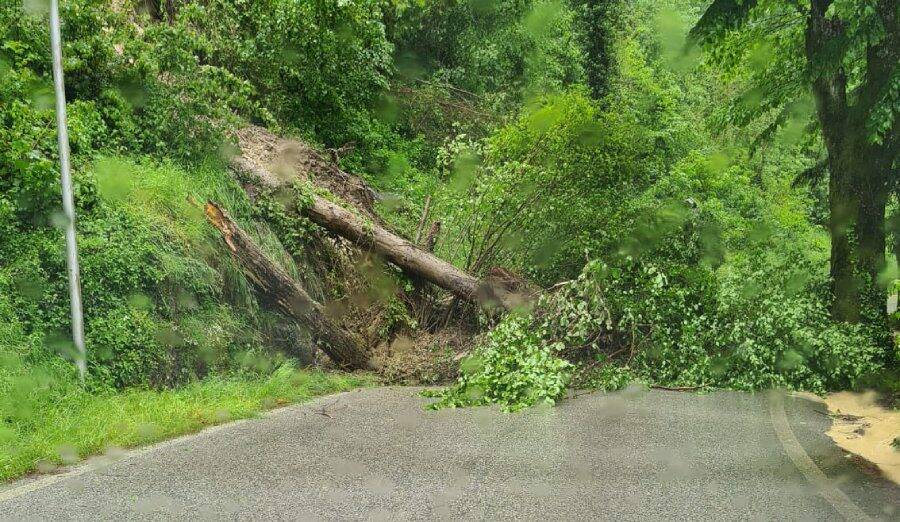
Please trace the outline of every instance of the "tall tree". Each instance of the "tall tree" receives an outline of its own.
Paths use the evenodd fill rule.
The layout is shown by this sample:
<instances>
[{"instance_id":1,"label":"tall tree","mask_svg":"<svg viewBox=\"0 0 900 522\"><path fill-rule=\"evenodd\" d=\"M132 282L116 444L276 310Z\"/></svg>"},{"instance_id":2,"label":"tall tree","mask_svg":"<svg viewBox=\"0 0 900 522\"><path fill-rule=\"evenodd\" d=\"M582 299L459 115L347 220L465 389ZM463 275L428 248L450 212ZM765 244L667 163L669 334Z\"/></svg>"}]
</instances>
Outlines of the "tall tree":
<instances>
[{"instance_id":1,"label":"tall tree","mask_svg":"<svg viewBox=\"0 0 900 522\"><path fill-rule=\"evenodd\" d=\"M714 0L690 33L691 39L704 45L724 61L757 60L757 67L749 76L750 89L740 100L738 123L768 116L774 120L765 135L785 122L799 99L810 92L814 100L816 119L828 155L831 258L834 300L831 312L837 320L860 322L867 309L883 314L883 294L874 286L885 263L886 236L885 217L887 202L898 189L897 159L900 140L893 123L900 108L900 27L900 4L893 0Z\"/></svg>"},{"instance_id":2,"label":"tall tree","mask_svg":"<svg viewBox=\"0 0 900 522\"><path fill-rule=\"evenodd\" d=\"M625 6L623 0L575 0L574 4L579 14L583 43L585 51L585 72L586 80L593 96L599 100L606 93L610 78L614 73L613 46L615 39L615 34L622 17L621 13Z\"/></svg>"}]
</instances>

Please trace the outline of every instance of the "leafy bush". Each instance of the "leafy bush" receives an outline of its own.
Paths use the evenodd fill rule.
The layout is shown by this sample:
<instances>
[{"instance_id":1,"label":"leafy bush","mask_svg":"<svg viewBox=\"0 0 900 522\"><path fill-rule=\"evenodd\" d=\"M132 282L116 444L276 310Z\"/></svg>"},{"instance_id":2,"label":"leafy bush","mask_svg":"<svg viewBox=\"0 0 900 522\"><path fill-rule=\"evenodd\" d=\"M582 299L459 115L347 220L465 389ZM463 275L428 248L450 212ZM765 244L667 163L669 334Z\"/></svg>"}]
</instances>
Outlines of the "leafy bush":
<instances>
[{"instance_id":1,"label":"leafy bush","mask_svg":"<svg viewBox=\"0 0 900 522\"><path fill-rule=\"evenodd\" d=\"M556 355L561 344L548 344L529 328L532 321L527 317L509 316L488 334L484 342L461 365L461 376L457 384L436 394L439 400L429 405L432 409L499 404L504 411L511 412L536 404L553 404L565 394L571 375L571 364Z\"/></svg>"},{"instance_id":2,"label":"leafy bush","mask_svg":"<svg viewBox=\"0 0 900 522\"><path fill-rule=\"evenodd\" d=\"M173 356L166 346L157 339L159 327L145 311L123 308L113 309L102 317L96 317L86 323L86 329L89 333L87 348L90 363L89 367L92 379L117 388L165 384L168 377L172 376Z\"/></svg>"},{"instance_id":3,"label":"leafy bush","mask_svg":"<svg viewBox=\"0 0 900 522\"><path fill-rule=\"evenodd\" d=\"M635 379L670 386L751 390L780 387L821 392L860 385L891 361L884 348L883 335L873 327L836 323L829 317L828 236L817 217L823 212L815 191L792 185L794 178L814 163L817 146L794 139L769 142L764 157L755 154L751 135L716 121L716 101L729 98L729 83L715 70L690 67L690 57L678 58L670 51L677 27L654 27L657 7L650 2L636 2L634 12L625 15L630 25L610 48L612 76L601 100L592 100L577 88L524 107L517 118L481 141L463 137L449 143L442 158L447 185L437 205L445 215L445 241L438 250L476 272L497 265L516 269L555 290L543 298L522 336L536 336L530 344L559 347L553 353L580 366L573 376L573 384L613 389Z\"/></svg>"},{"instance_id":4,"label":"leafy bush","mask_svg":"<svg viewBox=\"0 0 900 522\"><path fill-rule=\"evenodd\" d=\"M219 239L190 200L201 201L211 198L226 203L239 219L249 215L251 207L226 170L216 163L200 164L187 171L168 162L101 157L78 176L83 196L78 229L87 351L92 385L99 388L148 387L178 384L212 372L227 373L260 366L260 354L245 358L246 353L259 350L266 342L247 283L229 257L219 255ZM63 234L53 227L31 227L20 229L17 220L3 221L18 229L0 244L0 289L10 330L0 330L0 342L16 350L20 371L45 373L45 369L74 356L69 338L70 322ZM261 244L276 252L284 249L270 238ZM232 305L224 304L227 295Z\"/></svg>"},{"instance_id":5,"label":"leafy bush","mask_svg":"<svg viewBox=\"0 0 900 522\"><path fill-rule=\"evenodd\" d=\"M211 2L191 2L178 9L177 24L185 27L189 34L199 35L204 44L202 55L212 63L249 82L253 86L251 96L263 110L257 110L257 116L266 119L264 113L271 112L277 120L289 127L294 127L323 141L339 145L360 137L357 127L364 126L371 117L369 113L385 88L392 68L391 59L392 46L386 38L383 16L389 5L379 0L340 1L266 0L247 2L232 0L216 0Z\"/></svg>"},{"instance_id":6,"label":"leafy bush","mask_svg":"<svg viewBox=\"0 0 900 522\"><path fill-rule=\"evenodd\" d=\"M202 37L183 24L137 24L126 6L112 10L104 0L74 0L61 4L61 17L64 22L64 70L66 79L70 141L76 173L100 150L146 152L196 160L217 152L239 113L250 113L249 85L225 69L203 64L198 58L207 46ZM46 13L25 11L21 3L7 2L0 5L0 138L7 145L0 153L0 191L7 196L22 224L46 225L58 205L57 159ZM89 206L90 198L82 191L91 187L84 177L76 176L76 199L81 206Z\"/></svg>"},{"instance_id":7,"label":"leafy bush","mask_svg":"<svg viewBox=\"0 0 900 522\"><path fill-rule=\"evenodd\" d=\"M821 301L798 289L796 295L784 295L784 270L779 267L757 274L760 279L741 287L730 286L733 282L722 283L660 268L652 264L626 260L620 268L597 262L588 264L581 276L559 295L543 301L541 315L552 318L553 327L539 330L545 343L560 342L575 350L567 352L571 358L590 359L610 353L619 364L626 363L638 378L661 385L752 390L779 387L817 392L852 387L864 377L878 371L883 363L883 351L875 336L863 326L833 323ZM595 306L586 306L580 295L592 294Z\"/></svg>"},{"instance_id":8,"label":"leafy bush","mask_svg":"<svg viewBox=\"0 0 900 522\"><path fill-rule=\"evenodd\" d=\"M635 113L614 108L603 110L579 88L556 96L550 96L523 110L518 120L499 129L491 137L478 141L451 142L447 149L455 152L445 164L446 187L439 193L438 209L446 214L444 242L449 248L440 251L476 272L501 264L547 284L577 276L585 258L585 251L598 255L618 246L616 228L629 225L620 222L637 212L632 203L659 174L660 165L654 149L657 138L652 131L638 121Z\"/></svg>"}]
</instances>

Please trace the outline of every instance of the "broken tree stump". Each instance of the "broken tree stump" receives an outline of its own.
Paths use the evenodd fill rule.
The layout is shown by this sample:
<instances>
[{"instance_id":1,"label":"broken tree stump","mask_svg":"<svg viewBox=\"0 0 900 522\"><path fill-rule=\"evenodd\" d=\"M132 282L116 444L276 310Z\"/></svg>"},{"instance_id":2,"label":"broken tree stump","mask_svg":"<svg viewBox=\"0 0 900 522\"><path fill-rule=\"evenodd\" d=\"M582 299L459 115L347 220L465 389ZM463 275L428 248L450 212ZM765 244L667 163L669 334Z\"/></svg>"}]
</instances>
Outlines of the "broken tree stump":
<instances>
[{"instance_id":1,"label":"broken tree stump","mask_svg":"<svg viewBox=\"0 0 900 522\"><path fill-rule=\"evenodd\" d=\"M280 312L308 329L319 346L337 365L347 369L373 369L372 364L365 348L359 339L325 315L323 306L311 298L302 287L279 266L268 258L251 237L234 222L225 210L211 200L204 207L206 218L221 234L229 250L245 275L251 282L263 306Z\"/></svg>"}]
</instances>

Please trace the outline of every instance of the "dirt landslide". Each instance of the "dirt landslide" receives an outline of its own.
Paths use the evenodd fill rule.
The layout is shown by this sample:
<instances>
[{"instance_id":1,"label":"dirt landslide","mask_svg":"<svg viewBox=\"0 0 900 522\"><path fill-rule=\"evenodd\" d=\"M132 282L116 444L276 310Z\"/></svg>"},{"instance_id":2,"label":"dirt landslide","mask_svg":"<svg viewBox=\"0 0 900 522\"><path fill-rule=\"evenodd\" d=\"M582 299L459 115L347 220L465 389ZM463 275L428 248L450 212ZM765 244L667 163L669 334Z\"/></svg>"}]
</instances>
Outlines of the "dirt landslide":
<instances>
[{"instance_id":1,"label":"dirt landslide","mask_svg":"<svg viewBox=\"0 0 900 522\"><path fill-rule=\"evenodd\" d=\"M398 286L391 275L395 271L381 259L347 240L319 231L309 238L305 248L292 254L299 267L314 273L314 277L302 277L304 286L315 288L314 296L324 304L326 315L359 337L371 354L378 374L388 383L429 384L448 382L457 376L460 359L471 349L472 333L464 326L443 320L443 327L434 327L434 317L446 318L442 304L433 293L421 288L411 295ZM381 196L360 177L342 170L337 163L344 150L332 149L321 150L302 140L281 137L262 127L248 126L237 131L235 137L242 157L263 168L267 174L277 178L270 184L279 185L297 180L307 180L339 197L374 222L383 224L374 204ZM330 364L319 353L315 364Z\"/></svg>"},{"instance_id":2,"label":"dirt landslide","mask_svg":"<svg viewBox=\"0 0 900 522\"><path fill-rule=\"evenodd\" d=\"M833 420L832 426L827 433L839 447L850 453L858 456L877 467L884 477L900 485L900 448L893 445L894 440L900 436L900 410L889 409L880 404L876 392L838 392L829 394L825 398L803 394L809 398L825 404Z\"/></svg>"},{"instance_id":3,"label":"dirt landslide","mask_svg":"<svg viewBox=\"0 0 900 522\"><path fill-rule=\"evenodd\" d=\"M241 156L264 168L279 178L282 182L304 177L354 205L359 211L377 222L381 222L374 209L374 202L381 197L360 177L341 170L337 165L338 157L341 151L332 149L321 152L306 142L280 137L264 128L252 125L240 129L236 134Z\"/></svg>"}]
</instances>

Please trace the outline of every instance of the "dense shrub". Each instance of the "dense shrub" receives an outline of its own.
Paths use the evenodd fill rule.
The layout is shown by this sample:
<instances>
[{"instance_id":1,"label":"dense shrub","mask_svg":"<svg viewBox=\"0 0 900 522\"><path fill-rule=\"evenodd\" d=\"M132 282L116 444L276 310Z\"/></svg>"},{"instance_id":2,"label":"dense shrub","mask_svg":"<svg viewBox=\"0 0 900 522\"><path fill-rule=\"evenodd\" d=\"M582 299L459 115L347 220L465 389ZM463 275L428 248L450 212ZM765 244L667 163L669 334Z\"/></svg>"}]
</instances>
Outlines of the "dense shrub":
<instances>
[{"instance_id":1,"label":"dense shrub","mask_svg":"<svg viewBox=\"0 0 900 522\"><path fill-rule=\"evenodd\" d=\"M604 98L594 101L575 89L523 109L519 118L483 140L460 139L447 145L446 176L451 180L443 202L449 225L443 251L471 269L482 270L495 264L516 269L547 285L563 280L523 325L532 346L557 346L554 353L578 365L572 385L617 389L633 379L668 386L752 390L779 387L818 392L860 386L892 361L884 348L884 334L871 327L836 323L828 316L828 236L817 217L822 200L791 181L814 162L816 147L794 139L769 142L765 158L750 153L754 145L748 135L715 121L716 101L725 98L728 84L708 69L694 68L671 52L670 27L654 29L654 6L638 1L631 25L611 49L616 74L606 85ZM495 375L486 386L510 385ZM464 378L455 390L464 389Z\"/></svg>"},{"instance_id":2,"label":"dense shrub","mask_svg":"<svg viewBox=\"0 0 900 522\"><path fill-rule=\"evenodd\" d=\"M68 105L70 142L76 171L98 150L147 152L195 160L216 152L239 112L249 113L249 85L223 68L203 64L198 57L206 45L202 37L183 24L137 24L125 6L114 10L103 0L73 0L61 4L64 39L64 67ZM0 139L7 145L0 153L0 192L7 194L16 214L25 224L47 224L58 205L56 142L51 84L48 24L44 12L25 11L21 3L3 2L0 7ZM77 200L83 207L91 202L82 191L84 179L76 177Z\"/></svg>"},{"instance_id":3,"label":"dense shrub","mask_svg":"<svg viewBox=\"0 0 900 522\"><path fill-rule=\"evenodd\" d=\"M783 388L816 392L853 388L881 370L885 360L876 336L864 326L833 323L820 299L785 280L797 274L778 266L761 270L735 286L735 281L718 282L708 269L667 268L626 258L614 267L597 261L588 264L577 279L560 286L542 298L531 317L508 316L487 335L485 341L461 367L461 376L455 385L431 395L439 398L432 408L499 404L509 412L541 402L551 403L563 395L572 378L574 386L617 390L634 381L669 386L705 389L723 388L745 390Z\"/></svg>"},{"instance_id":4,"label":"dense shrub","mask_svg":"<svg viewBox=\"0 0 900 522\"><path fill-rule=\"evenodd\" d=\"M163 384L173 375L173 355L157 337L158 326L146 311L120 307L111 310L102 316L93 318L87 322L86 329L89 333L87 348L90 354L92 379L119 388L142 385Z\"/></svg>"},{"instance_id":5,"label":"dense shrub","mask_svg":"<svg viewBox=\"0 0 900 522\"><path fill-rule=\"evenodd\" d=\"M622 358L638 376L651 382L674 386L693 386L750 390L780 387L818 392L851 387L862 377L878 370L883 363L882 350L872 333L860 326L832 323L821 299L812 294L804 282L792 288L787 280L803 271L799 266L794 272L775 266L764 267L754 274L744 274L740 281L718 281L683 268L664 268L649 262L631 262L617 270L601 263L589 264L578 284L589 286L607 300L609 328L602 335L616 340L611 346L600 343L593 347L599 353L608 353L621 346L627 348L628 357ZM589 315L581 321L592 321Z\"/></svg>"},{"instance_id":6,"label":"dense shrub","mask_svg":"<svg viewBox=\"0 0 900 522\"><path fill-rule=\"evenodd\" d=\"M148 13L145 1L70 0L62 3L65 66L92 383L99 387L172 385L209 372L257 372L273 367L260 349L272 320L260 316L246 281L218 245L195 202L216 199L248 226L261 217L273 228L251 226L263 247L322 300L342 293L342 281L324 281L310 241L311 222L289 217L264 198L252 206L214 157L229 150L228 131L247 120L335 147L355 141L355 150L342 152L341 165L374 181L387 222L412 238L422 217L444 224L436 253L477 274L500 265L556 290L529 316L509 316L485 337L457 385L441 395L438 406L501 403L507 410L558 399L569 384L617 388L634 378L667 385L756 389L776 386L817 391L860 385L891 360L877 332L829 320L827 211L821 187L794 186L793 180L816 164L823 149L812 133L792 123L791 139L757 142L758 129L743 129L722 105L746 79L681 53L683 21L698 14L690 1L434 1L410 5L379 0L224 0L173 2L171 12ZM66 388L74 376L59 354L70 357L68 301L58 203L59 195L46 14L11 0L0 2L0 144L0 345L0 390L29 386L42 390L56 377ZM404 300L390 299L381 338L416 326ZM758 121L776 135L781 115ZM613 10L622 18L592 21L590 15ZM429 197L431 215L420 212Z\"/></svg>"},{"instance_id":7,"label":"dense shrub","mask_svg":"<svg viewBox=\"0 0 900 522\"><path fill-rule=\"evenodd\" d=\"M218 239L189 199L202 201L210 197L227 203L237 217L249 215L249 206L227 172L216 164L200 165L188 171L169 163L99 159L80 176L84 197L78 226L86 339L91 385L99 387L154 386L177 384L208 373L238 371L246 365L258 367L264 338L246 282L228 258L217 254ZM18 228L0 244L0 295L5 329L0 331L0 351L33 370L20 371L46 373L40 368L74 357L69 337L70 321L63 234L55 227L20 227L16 220L1 216L3 225ZM233 305L222 302L227 294ZM59 377L67 382L71 373ZM244 354L255 351L249 359Z\"/></svg>"},{"instance_id":8,"label":"dense shrub","mask_svg":"<svg viewBox=\"0 0 900 522\"><path fill-rule=\"evenodd\" d=\"M272 0L245 2L230 0L218 0L204 3L188 3L178 12L177 21L192 33L201 35L205 44L203 58L248 81L253 87L252 98L285 125L311 133L320 140L340 145L357 137L354 127L364 125L369 118L369 112L385 87L392 68L391 59L392 47L386 37L382 15L391 5L379 0L340 1Z\"/></svg>"},{"instance_id":9,"label":"dense shrub","mask_svg":"<svg viewBox=\"0 0 900 522\"><path fill-rule=\"evenodd\" d=\"M556 355L562 346L558 343L545 343L538 334L529 329L530 320L524 317L508 316L489 333L473 354L461 363L459 380L454 386L432 395L439 399L430 408L460 407L499 404L506 411L516 411L539 403L552 405L567 391L572 365Z\"/></svg>"}]
</instances>

